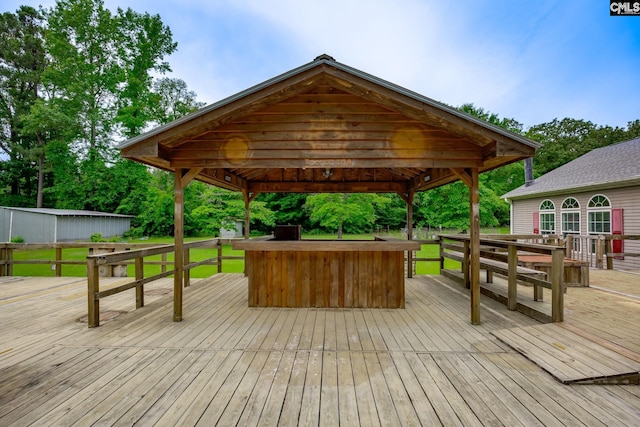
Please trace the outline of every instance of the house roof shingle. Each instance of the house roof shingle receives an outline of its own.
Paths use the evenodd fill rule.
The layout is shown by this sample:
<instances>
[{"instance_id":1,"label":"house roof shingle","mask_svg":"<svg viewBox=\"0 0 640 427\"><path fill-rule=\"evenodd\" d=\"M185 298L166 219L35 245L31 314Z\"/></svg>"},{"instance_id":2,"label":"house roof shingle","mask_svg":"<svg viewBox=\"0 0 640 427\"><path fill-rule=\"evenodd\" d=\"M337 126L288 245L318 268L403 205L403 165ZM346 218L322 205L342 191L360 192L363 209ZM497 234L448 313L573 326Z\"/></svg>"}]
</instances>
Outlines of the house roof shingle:
<instances>
[{"instance_id":1,"label":"house roof shingle","mask_svg":"<svg viewBox=\"0 0 640 427\"><path fill-rule=\"evenodd\" d=\"M556 194L560 194L578 191L584 191L636 185L640 185L640 137L604 147L595 149L572 161L551 171L535 180L530 186L523 185L503 195L504 199L524 199Z\"/></svg>"}]
</instances>

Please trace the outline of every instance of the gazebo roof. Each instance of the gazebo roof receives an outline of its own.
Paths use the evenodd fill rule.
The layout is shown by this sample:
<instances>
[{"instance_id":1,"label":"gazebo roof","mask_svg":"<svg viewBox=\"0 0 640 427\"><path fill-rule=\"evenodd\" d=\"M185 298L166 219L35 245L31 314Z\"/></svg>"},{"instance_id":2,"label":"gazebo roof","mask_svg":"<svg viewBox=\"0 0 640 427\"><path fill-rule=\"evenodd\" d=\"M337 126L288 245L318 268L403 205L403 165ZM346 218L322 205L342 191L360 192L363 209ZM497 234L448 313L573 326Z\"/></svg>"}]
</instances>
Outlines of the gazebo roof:
<instances>
[{"instance_id":1,"label":"gazebo roof","mask_svg":"<svg viewBox=\"0 0 640 427\"><path fill-rule=\"evenodd\" d=\"M182 170L193 178L221 187L254 195L261 192L395 192L401 194L430 189L465 177L464 169L476 168L481 172L532 156L539 144L411 91L335 61L329 55L322 55L311 62L123 143L119 147L123 156L168 171Z\"/></svg>"}]
</instances>

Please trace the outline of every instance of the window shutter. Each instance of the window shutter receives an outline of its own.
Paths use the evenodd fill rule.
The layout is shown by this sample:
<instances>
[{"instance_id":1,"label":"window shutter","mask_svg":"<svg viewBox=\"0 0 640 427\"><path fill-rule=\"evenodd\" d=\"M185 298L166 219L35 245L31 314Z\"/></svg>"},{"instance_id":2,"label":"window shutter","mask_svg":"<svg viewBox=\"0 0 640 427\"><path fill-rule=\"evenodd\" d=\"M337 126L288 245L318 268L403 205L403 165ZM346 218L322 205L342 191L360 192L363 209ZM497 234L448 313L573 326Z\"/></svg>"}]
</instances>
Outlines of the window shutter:
<instances>
[{"instance_id":1,"label":"window shutter","mask_svg":"<svg viewBox=\"0 0 640 427\"><path fill-rule=\"evenodd\" d=\"M613 235L624 235L623 218L623 209L611 209L611 227ZM624 240L612 240L612 250L614 254L618 253L620 254L624 253ZM624 259L624 256L614 256L614 259Z\"/></svg>"},{"instance_id":2,"label":"window shutter","mask_svg":"<svg viewBox=\"0 0 640 427\"><path fill-rule=\"evenodd\" d=\"M536 234L540 234L540 227L539 212L534 212L533 215L533 233Z\"/></svg>"}]
</instances>

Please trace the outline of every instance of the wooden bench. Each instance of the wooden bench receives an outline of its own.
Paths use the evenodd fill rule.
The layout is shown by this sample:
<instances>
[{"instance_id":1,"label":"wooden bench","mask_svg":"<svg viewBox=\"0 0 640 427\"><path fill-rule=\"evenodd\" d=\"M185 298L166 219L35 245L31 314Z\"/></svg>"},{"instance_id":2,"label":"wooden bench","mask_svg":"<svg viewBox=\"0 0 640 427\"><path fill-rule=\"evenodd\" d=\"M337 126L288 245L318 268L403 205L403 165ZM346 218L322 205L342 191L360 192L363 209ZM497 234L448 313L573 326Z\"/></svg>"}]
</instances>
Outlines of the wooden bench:
<instances>
[{"instance_id":1,"label":"wooden bench","mask_svg":"<svg viewBox=\"0 0 640 427\"><path fill-rule=\"evenodd\" d=\"M494 272L508 277L508 263L498 260L481 257L480 260L480 268L486 270L486 283L493 283L493 274ZM537 277L542 279L546 278L547 274L548 273L538 270L518 265L517 270L517 278L520 280L528 280L532 278L529 276ZM447 258L458 261L462 263L464 262L464 255L459 252L445 252L444 255Z\"/></svg>"},{"instance_id":2,"label":"wooden bench","mask_svg":"<svg viewBox=\"0 0 640 427\"><path fill-rule=\"evenodd\" d=\"M518 265L516 271L516 279L533 285L533 301L543 301L543 288L551 289L550 283L546 281L547 277L547 273L542 271ZM509 269L508 262L488 258L480 256L480 268L486 270L486 284L493 283L493 274L496 273L506 277L509 275ZM460 252L443 251L444 257L460 262L464 265L464 255ZM497 255L489 254L497 258Z\"/></svg>"}]
</instances>

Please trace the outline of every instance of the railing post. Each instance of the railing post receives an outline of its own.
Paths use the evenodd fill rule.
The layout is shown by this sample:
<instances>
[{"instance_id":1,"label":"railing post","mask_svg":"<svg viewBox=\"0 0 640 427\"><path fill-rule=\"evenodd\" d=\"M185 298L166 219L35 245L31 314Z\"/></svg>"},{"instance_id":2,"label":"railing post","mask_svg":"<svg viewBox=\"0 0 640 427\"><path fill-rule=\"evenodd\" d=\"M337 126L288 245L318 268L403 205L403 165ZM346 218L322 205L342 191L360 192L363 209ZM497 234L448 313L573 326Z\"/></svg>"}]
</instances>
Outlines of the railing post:
<instances>
[{"instance_id":1,"label":"railing post","mask_svg":"<svg viewBox=\"0 0 640 427\"><path fill-rule=\"evenodd\" d=\"M6 263L7 261L6 268L7 276L13 276L13 248L9 247L6 250Z\"/></svg>"},{"instance_id":2,"label":"railing post","mask_svg":"<svg viewBox=\"0 0 640 427\"><path fill-rule=\"evenodd\" d=\"M563 309L564 287L563 279L564 277L564 254L562 249L554 249L552 252L551 281L552 287L552 322L562 322L564 313Z\"/></svg>"},{"instance_id":3,"label":"railing post","mask_svg":"<svg viewBox=\"0 0 640 427\"><path fill-rule=\"evenodd\" d=\"M517 308L517 273L518 259L517 254L518 250L516 245L509 245L508 250L508 309L514 312Z\"/></svg>"},{"instance_id":4,"label":"railing post","mask_svg":"<svg viewBox=\"0 0 640 427\"><path fill-rule=\"evenodd\" d=\"M440 234L438 237L439 242L439 246L440 266L440 270L439 274L442 274L442 270L444 270L444 259L445 261L444 254L444 247L443 249L444 240L443 238Z\"/></svg>"},{"instance_id":5,"label":"railing post","mask_svg":"<svg viewBox=\"0 0 640 427\"><path fill-rule=\"evenodd\" d=\"M407 251L407 276L408 278L412 278L413 276L413 252L414 251L411 250Z\"/></svg>"},{"instance_id":6,"label":"railing post","mask_svg":"<svg viewBox=\"0 0 640 427\"><path fill-rule=\"evenodd\" d=\"M0 248L0 260L3 264L0 264L0 277L5 276L7 267L6 260L6 254L7 252L6 245L2 245Z\"/></svg>"},{"instance_id":7,"label":"railing post","mask_svg":"<svg viewBox=\"0 0 640 427\"><path fill-rule=\"evenodd\" d=\"M604 237L603 235L599 235L597 236L596 245L596 264L597 268L602 269L603 269L604 241Z\"/></svg>"},{"instance_id":8,"label":"railing post","mask_svg":"<svg viewBox=\"0 0 640 427\"><path fill-rule=\"evenodd\" d=\"M62 258L62 247L56 247L55 250L56 263L55 266L56 277L61 277L62 275L62 266L61 262Z\"/></svg>"},{"instance_id":9,"label":"railing post","mask_svg":"<svg viewBox=\"0 0 640 427\"><path fill-rule=\"evenodd\" d=\"M164 253L162 254L161 255L161 272L164 273L168 270L165 269L167 269L166 264L167 266L167 255L168 254Z\"/></svg>"},{"instance_id":10,"label":"railing post","mask_svg":"<svg viewBox=\"0 0 640 427\"><path fill-rule=\"evenodd\" d=\"M96 295L99 290L99 268L94 258L87 258L87 265L88 287L88 328L98 327L100 317L99 310L99 300Z\"/></svg>"},{"instance_id":11,"label":"railing post","mask_svg":"<svg viewBox=\"0 0 640 427\"><path fill-rule=\"evenodd\" d=\"M217 241L217 273L222 273L222 265L223 249L222 242L219 238Z\"/></svg>"},{"instance_id":12,"label":"railing post","mask_svg":"<svg viewBox=\"0 0 640 427\"><path fill-rule=\"evenodd\" d=\"M463 259L462 268L465 287L469 289L471 284L470 283L470 241L466 239L463 243L464 246L463 251Z\"/></svg>"},{"instance_id":13,"label":"railing post","mask_svg":"<svg viewBox=\"0 0 640 427\"><path fill-rule=\"evenodd\" d=\"M565 252L567 257L570 258L574 258L574 239L573 235L569 234L568 233L565 239Z\"/></svg>"},{"instance_id":14,"label":"railing post","mask_svg":"<svg viewBox=\"0 0 640 427\"><path fill-rule=\"evenodd\" d=\"M135 260L135 277L136 281L144 278L144 257L136 257ZM136 286L136 308L144 307L144 285L141 284Z\"/></svg>"},{"instance_id":15,"label":"railing post","mask_svg":"<svg viewBox=\"0 0 640 427\"><path fill-rule=\"evenodd\" d=\"M608 270L613 270L613 256L609 256L608 254L612 254L613 250L612 239L615 236L610 236L612 237L607 239L606 238L605 243L606 268Z\"/></svg>"},{"instance_id":16,"label":"railing post","mask_svg":"<svg viewBox=\"0 0 640 427\"><path fill-rule=\"evenodd\" d=\"M183 282L184 287L186 287L190 286L190 273L191 269L187 267L183 271L184 283ZM183 265L186 267L190 264L190 250L189 246L185 246L184 257L184 261Z\"/></svg>"}]
</instances>

